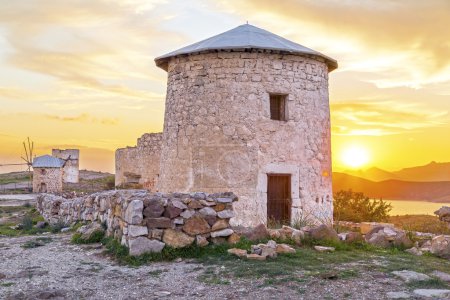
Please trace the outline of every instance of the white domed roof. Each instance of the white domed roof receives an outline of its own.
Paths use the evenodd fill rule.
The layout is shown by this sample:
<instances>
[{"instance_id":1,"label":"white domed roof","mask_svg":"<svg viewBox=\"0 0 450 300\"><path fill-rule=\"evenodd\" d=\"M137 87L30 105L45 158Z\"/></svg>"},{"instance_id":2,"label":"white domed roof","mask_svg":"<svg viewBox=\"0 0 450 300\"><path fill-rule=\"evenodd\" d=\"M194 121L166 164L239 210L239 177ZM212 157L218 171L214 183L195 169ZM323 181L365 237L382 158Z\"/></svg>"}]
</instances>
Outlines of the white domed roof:
<instances>
[{"instance_id":1,"label":"white domed roof","mask_svg":"<svg viewBox=\"0 0 450 300\"><path fill-rule=\"evenodd\" d=\"M255 49L273 50L295 54L306 54L320 57L324 59L330 71L337 69L337 61L312 49L308 48L262 29L248 24L244 24L228 31L169 53L156 58L155 61L157 66L167 71L167 65L169 58L180 55L191 54L205 51L216 50L232 50Z\"/></svg>"}]
</instances>

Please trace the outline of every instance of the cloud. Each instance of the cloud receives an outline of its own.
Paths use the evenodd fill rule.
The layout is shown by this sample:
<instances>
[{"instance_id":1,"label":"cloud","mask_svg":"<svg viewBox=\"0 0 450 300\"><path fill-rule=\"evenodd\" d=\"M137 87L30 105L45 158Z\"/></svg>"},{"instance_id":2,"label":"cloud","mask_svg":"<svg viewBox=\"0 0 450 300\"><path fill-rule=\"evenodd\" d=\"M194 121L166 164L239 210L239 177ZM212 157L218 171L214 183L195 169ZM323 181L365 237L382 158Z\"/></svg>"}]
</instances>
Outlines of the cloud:
<instances>
[{"instance_id":1,"label":"cloud","mask_svg":"<svg viewBox=\"0 0 450 300\"><path fill-rule=\"evenodd\" d=\"M72 122L91 123L98 123L104 125L116 125L120 122L117 118L111 119L113 118L97 118L85 113L77 116L66 116L48 115L48 114L43 116L48 120L52 120L64 122Z\"/></svg>"},{"instance_id":2,"label":"cloud","mask_svg":"<svg viewBox=\"0 0 450 300\"><path fill-rule=\"evenodd\" d=\"M229 13L238 15L278 30L280 34L321 51L337 59L340 64L339 72L353 70L375 73L382 76L369 81L381 88L404 86L418 88L436 82L446 82L450 85L450 40L445 34L450 26L450 0L412 0L408 1L398 0L379 1L373 0L360 1L356 0L336 1L332 0L312 1L282 0L275 2L268 0L230 1L220 1L219 9L227 9Z\"/></svg>"},{"instance_id":3,"label":"cloud","mask_svg":"<svg viewBox=\"0 0 450 300\"><path fill-rule=\"evenodd\" d=\"M332 133L336 135L361 135L376 136L398 134L425 129L426 128L444 126L449 124L449 116L448 111L434 111L418 105L406 104L397 103L393 101L371 101L366 102L341 102L331 104L332 128Z\"/></svg>"}]
</instances>

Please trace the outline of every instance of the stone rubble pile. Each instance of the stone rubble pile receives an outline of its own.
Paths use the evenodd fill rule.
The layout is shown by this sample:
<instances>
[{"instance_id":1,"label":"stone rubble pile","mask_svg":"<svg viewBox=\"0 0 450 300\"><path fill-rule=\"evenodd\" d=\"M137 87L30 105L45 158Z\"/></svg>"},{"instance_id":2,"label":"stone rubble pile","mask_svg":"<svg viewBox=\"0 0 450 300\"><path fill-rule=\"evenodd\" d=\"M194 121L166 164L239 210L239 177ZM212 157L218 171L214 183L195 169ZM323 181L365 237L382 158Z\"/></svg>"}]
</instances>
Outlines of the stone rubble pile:
<instances>
[{"instance_id":1,"label":"stone rubble pile","mask_svg":"<svg viewBox=\"0 0 450 300\"><path fill-rule=\"evenodd\" d=\"M241 258L245 258L251 260L266 260L266 258L276 258L278 254L290 253L294 253L297 251L290 246L286 244L277 244L274 240L269 240L266 244L262 244L252 245L249 254L246 250L235 248L228 249L228 253L237 256Z\"/></svg>"},{"instance_id":2,"label":"stone rubble pile","mask_svg":"<svg viewBox=\"0 0 450 300\"><path fill-rule=\"evenodd\" d=\"M219 193L215 194L199 193L173 193L169 194L153 193L142 190L120 190L97 193L85 197L69 199L47 194L40 194L37 199L37 209L50 224L61 222L71 224L77 221L96 221L106 223L107 235L120 240L121 244L129 247L130 255L140 255L147 252L160 252L167 245L175 248L186 247L194 243L200 246L207 246L210 242L217 243L227 242L235 243L240 239L229 226L229 219L234 217L233 203L239 199L232 193Z\"/></svg>"}]
</instances>

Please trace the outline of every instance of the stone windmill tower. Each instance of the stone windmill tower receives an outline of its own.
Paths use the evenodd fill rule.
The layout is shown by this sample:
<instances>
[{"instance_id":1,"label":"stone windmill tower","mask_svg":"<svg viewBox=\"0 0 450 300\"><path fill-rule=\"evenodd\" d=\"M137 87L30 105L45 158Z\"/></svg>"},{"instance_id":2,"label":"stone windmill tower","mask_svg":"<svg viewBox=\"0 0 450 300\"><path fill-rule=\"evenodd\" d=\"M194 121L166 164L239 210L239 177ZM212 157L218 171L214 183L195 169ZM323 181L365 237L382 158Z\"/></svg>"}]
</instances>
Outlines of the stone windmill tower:
<instances>
[{"instance_id":1,"label":"stone windmill tower","mask_svg":"<svg viewBox=\"0 0 450 300\"><path fill-rule=\"evenodd\" d=\"M247 24L159 57L155 59L157 66L168 72L167 94L160 166L159 190L164 192L175 191L203 191L207 192L232 191L240 197L235 206L234 224L253 225L272 220L291 223L306 215L321 221L332 219L332 196L328 73L337 68L337 62L327 56L254 26Z\"/></svg>"}]
</instances>

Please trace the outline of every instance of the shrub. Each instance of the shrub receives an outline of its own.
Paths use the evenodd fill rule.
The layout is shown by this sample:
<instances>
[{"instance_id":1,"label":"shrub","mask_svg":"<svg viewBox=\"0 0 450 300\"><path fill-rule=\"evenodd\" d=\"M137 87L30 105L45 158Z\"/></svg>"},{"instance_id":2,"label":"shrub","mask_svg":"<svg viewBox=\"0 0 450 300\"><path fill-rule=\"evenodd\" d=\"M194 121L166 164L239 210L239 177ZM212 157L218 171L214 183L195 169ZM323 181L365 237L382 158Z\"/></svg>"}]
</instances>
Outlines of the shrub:
<instances>
[{"instance_id":1,"label":"shrub","mask_svg":"<svg viewBox=\"0 0 450 300\"><path fill-rule=\"evenodd\" d=\"M28 231L32 229L33 227L33 222L32 217L27 214L27 215L24 216L22 220L23 229L24 231Z\"/></svg>"},{"instance_id":2,"label":"shrub","mask_svg":"<svg viewBox=\"0 0 450 300\"><path fill-rule=\"evenodd\" d=\"M105 234L103 231L95 231L95 232L91 234L91 236L87 239L82 238L82 234L80 233L76 233L72 236L71 241L72 243L77 244L88 244L97 243L101 242L104 238Z\"/></svg>"},{"instance_id":3,"label":"shrub","mask_svg":"<svg viewBox=\"0 0 450 300\"><path fill-rule=\"evenodd\" d=\"M378 200L374 199L370 199L362 193L351 191L353 190L345 191L342 190L334 194L334 220L337 221L344 220L342 221L365 222L386 222L389 218L389 213L392 209L392 206L381 199Z\"/></svg>"}]
</instances>

